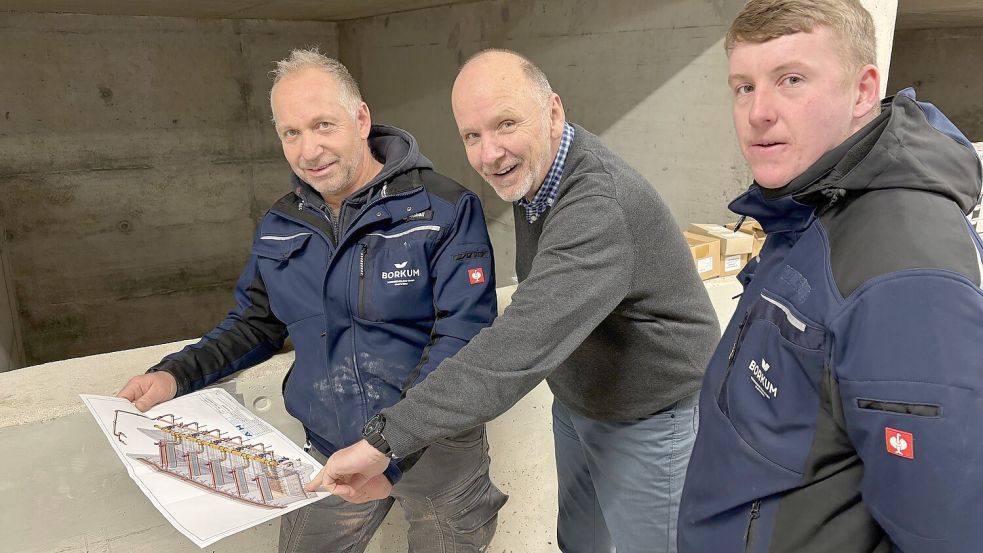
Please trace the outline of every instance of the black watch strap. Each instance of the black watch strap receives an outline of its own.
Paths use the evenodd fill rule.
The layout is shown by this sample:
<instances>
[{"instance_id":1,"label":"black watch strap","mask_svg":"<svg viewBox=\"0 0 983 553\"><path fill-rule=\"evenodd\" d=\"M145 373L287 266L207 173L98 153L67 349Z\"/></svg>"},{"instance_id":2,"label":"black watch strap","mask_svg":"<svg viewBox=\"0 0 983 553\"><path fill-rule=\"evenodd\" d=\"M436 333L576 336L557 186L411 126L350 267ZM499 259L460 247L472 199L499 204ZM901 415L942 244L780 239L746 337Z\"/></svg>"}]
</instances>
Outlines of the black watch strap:
<instances>
[{"instance_id":1,"label":"black watch strap","mask_svg":"<svg viewBox=\"0 0 983 553\"><path fill-rule=\"evenodd\" d=\"M366 441L376 449L388 457L391 452L390 446L381 433L373 434L365 437Z\"/></svg>"},{"instance_id":2,"label":"black watch strap","mask_svg":"<svg viewBox=\"0 0 983 553\"><path fill-rule=\"evenodd\" d=\"M386 456L390 456L391 449L383 434L386 422L385 416L380 413L375 415L366 422L362 430L362 435L365 440L376 449Z\"/></svg>"}]
</instances>

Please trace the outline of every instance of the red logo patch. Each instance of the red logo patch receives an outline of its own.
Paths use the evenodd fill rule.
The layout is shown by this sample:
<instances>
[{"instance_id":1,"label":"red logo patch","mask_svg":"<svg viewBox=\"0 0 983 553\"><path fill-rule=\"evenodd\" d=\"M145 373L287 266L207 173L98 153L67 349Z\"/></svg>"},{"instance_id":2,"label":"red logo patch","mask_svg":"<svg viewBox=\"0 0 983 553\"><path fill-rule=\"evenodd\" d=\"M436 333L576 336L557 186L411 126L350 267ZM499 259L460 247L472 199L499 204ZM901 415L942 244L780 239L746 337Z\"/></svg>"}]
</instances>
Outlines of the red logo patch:
<instances>
[{"instance_id":1,"label":"red logo patch","mask_svg":"<svg viewBox=\"0 0 983 553\"><path fill-rule=\"evenodd\" d=\"M885 443L888 453L897 456L909 459L914 459L914 453L913 434L887 427L885 429Z\"/></svg>"},{"instance_id":2,"label":"red logo patch","mask_svg":"<svg viewBox=\"0 0 983 553\"><path fill-rule=\"evenodd\" d=\"M468 273L470 284L473 285L485 282L483 271L484 270L480 267L468 269Z\"/></svg>"}]
</instances>

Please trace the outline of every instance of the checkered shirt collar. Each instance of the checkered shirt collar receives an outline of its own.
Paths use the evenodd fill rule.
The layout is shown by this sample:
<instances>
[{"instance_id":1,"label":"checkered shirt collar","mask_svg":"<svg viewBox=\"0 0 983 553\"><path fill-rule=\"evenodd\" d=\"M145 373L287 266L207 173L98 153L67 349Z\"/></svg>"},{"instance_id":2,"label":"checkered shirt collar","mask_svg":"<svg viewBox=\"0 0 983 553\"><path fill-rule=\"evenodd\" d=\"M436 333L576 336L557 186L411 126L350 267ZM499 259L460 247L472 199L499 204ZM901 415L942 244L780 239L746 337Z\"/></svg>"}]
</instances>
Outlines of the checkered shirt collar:
<instances>
[{"instance_id":1,"label":"checkered shirt collar","mask_svg":"<svg viewBox=\"0 0 983 553\"><path fill-rule=\"evenodd\" d=\"M558 190L558 186L563 172L566 156L573 139L575 131L574 127L569 123L565 123L560 145L555 159L543 183L534 198L531 202L522 197L515 203L525 208L527 222L533 223L539 219L555 202Z\"/></svg>"}]
</instances>

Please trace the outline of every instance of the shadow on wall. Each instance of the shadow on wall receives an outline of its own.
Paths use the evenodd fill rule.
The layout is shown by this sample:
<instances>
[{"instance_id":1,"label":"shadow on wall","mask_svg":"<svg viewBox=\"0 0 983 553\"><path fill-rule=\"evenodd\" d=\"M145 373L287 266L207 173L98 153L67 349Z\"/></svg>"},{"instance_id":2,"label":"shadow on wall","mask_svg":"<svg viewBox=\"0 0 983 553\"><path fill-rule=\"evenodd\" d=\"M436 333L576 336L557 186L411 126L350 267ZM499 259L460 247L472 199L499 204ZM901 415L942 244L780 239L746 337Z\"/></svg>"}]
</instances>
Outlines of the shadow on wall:
<instances>
[{"instance_id":1,"label":"shadow on wall","mask_svg":"<svg viewBox=\"0 0 983 553\"><path fill-rule=\"evenodd\" d=\"M403 124L425 139L425 145L441 153L451 146L453 158L463 157L450 108L450 90L458 67L469 56L485 47L511 48L530 57L546 71L555 90L562 94L566 110L595 134L601 134L723 38L729 23L743 5L743 0L617 0L606 2L575 0L526 1L508 0L449 6L341 23L340 55L358 79L375 116ZM676 112L687 108L686 99L680 97L678 105L665 107ZM459 166L461 159L447 159ZM719 74L721 87L726 75Z\"/></svg>"},{"instance_id":2,"label":"shadow on wall","mask_svg":"<svg viewBox=\"0 0 983 553\"><path fill-rule=\"evenodd\" d=\"M732 135L729 94L726 89L726 58L719 43L744 0L625 0L599 1L575 0L498 0L451 6L345 22L340 25L340 56L359 80L375 119L409 129L438 169L481 195L495 245L497 275L513 275L512 210L468 166L450 107L450 92L458 66L470 55L487 47L502 47L522 52L542 67L563 100L568 117L604 139L655 184L679 219L724 214L727 200L747 183Z\"/></svg>"}]
</instances>

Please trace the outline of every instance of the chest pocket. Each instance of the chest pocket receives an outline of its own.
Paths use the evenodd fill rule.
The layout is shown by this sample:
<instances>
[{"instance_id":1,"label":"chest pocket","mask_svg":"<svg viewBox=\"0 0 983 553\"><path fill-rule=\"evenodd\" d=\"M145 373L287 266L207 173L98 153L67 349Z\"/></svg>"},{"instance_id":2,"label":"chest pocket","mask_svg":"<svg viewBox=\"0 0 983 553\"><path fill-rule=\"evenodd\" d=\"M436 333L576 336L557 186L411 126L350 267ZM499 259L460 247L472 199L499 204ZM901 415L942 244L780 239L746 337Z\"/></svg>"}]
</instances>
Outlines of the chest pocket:
<instances>
[{"instance_id":1,"label":"chest pocket","mask_svg":"<svg viewBox=\"0 0 983 553\"><path fill-rule=\"evenodd\" d=\"M354 260L357 276L357 290L353 297L354 311L360 319L376 322L403 322L428 321L434 319L433 288L430 260L435 241L441 229L436 225L418 225L402 231L378 232L367 235L358 245L359 251Z\"/></svg>"},{"instance_id":2,"label":"chest pocket","mask_svg":"<svg viewBox=\"0 0 983 553\"><path fill-rule=\"evenodd\" d=\"M258 268L263 280L273 313L283 322L287 324L317 314L315 308L320 302L312 301L308 291L320 290L323 276L323 268L318 270L319 263L315 255L306 255L312 232L302 232L293 234L263 234L253 243L252 254L256 256Z\"/></svg>"},{"instance_id":3,"label":"chest pocket","mask_svg":"<svg viewBox=\"0 0 983 553\"><path fill-rule=\"evenodd\" d=\"M820 385L825 363L824 345L827 331L793 310L786 301L764 290L749 310L741 325L729 358L726 373L717 395L718 406L731 422L737 432L749 446L773 463L801 475L813 440L820 397Z\"/></svg>"},{"instance_id":4,"label":"chest pocket","mask_svg":"<svg viewBox=\"0 0 983 553\"><path fill-rule=\"evenodd\" d=\"M300 251L307 243L310 239L312 233L308 232L299 233L288 235L264 234L256 241L253 247L253 253L264 258L285 263L291 257Z\"/></svg>"}]
</instances>

